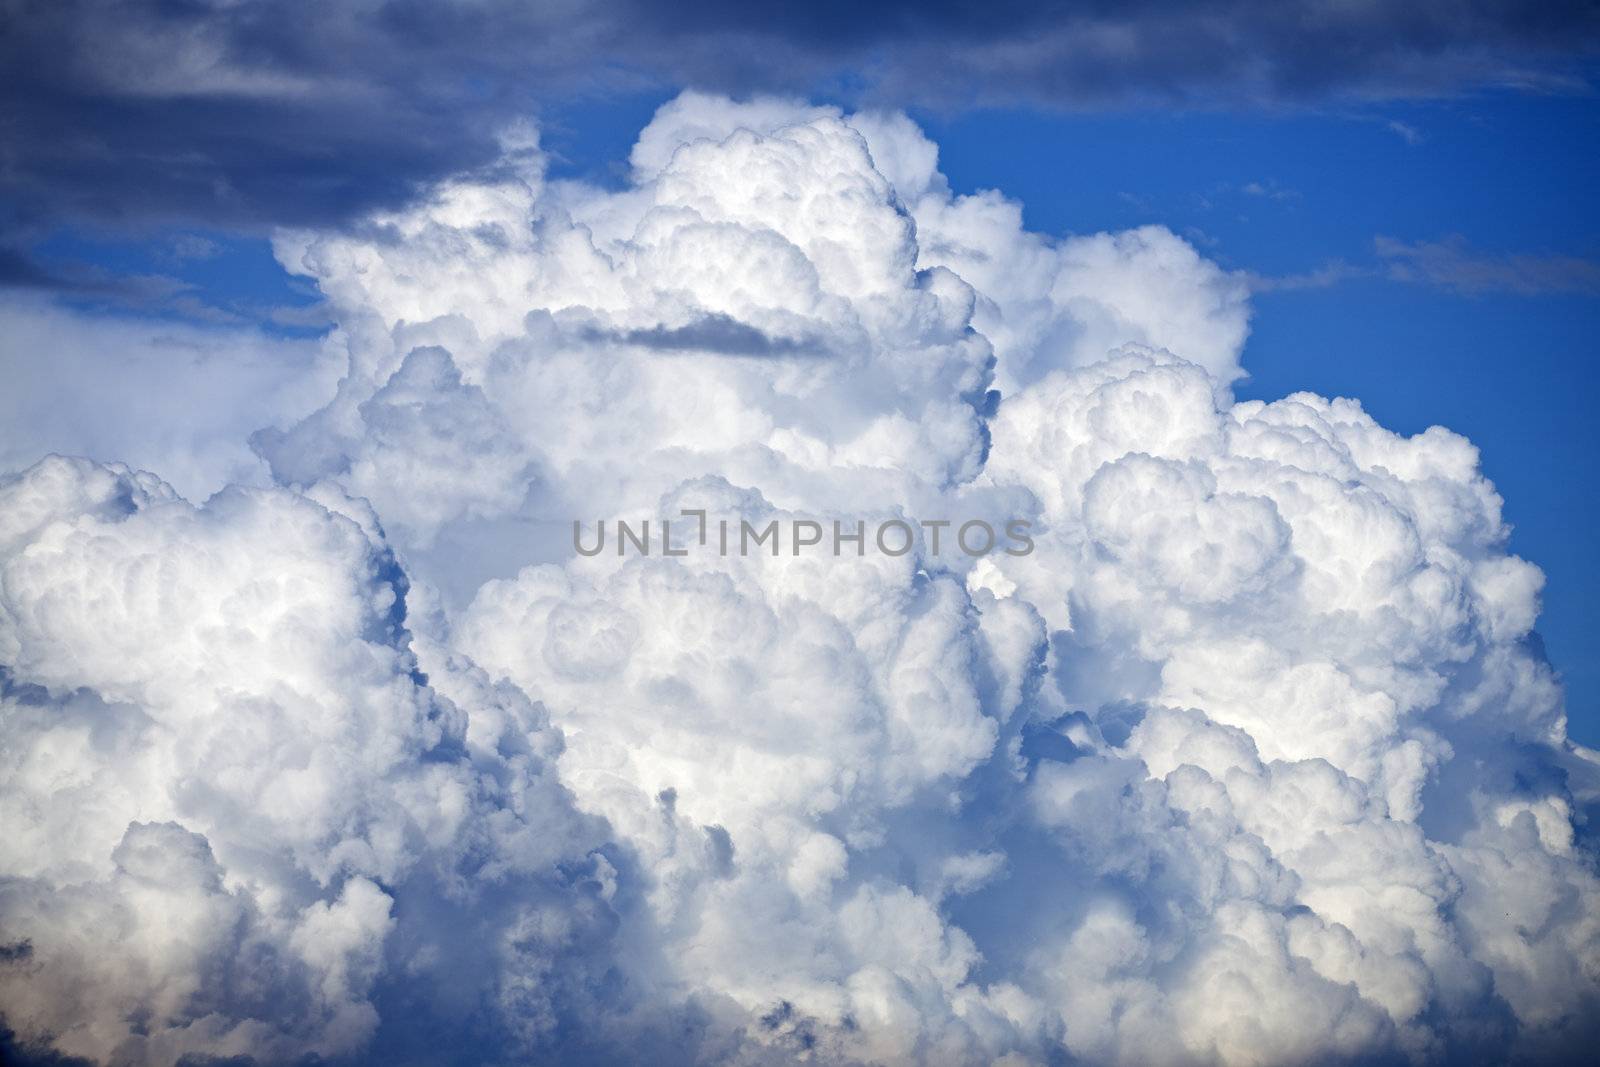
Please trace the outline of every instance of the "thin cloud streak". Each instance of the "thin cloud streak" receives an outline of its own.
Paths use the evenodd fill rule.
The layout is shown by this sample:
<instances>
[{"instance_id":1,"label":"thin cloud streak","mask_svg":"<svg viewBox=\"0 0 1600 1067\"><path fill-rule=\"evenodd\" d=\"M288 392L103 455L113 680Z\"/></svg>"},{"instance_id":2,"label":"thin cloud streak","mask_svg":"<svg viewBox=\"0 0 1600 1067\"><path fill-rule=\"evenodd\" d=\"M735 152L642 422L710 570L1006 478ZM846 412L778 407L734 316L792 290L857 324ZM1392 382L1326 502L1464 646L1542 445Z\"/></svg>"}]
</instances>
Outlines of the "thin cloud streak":
<instances>
[{"instance_id":1,"label":"thin cloud streak","mask_svg":"<svg viewBox=\"0 0 1600 1067\"><path fill-rule=\"evenodd\" d=\"M1555 294L1600 295L1600 262L1565 254L1483 253L1474 251L1461 236L1451 236L1442 240L1408 243L1380 235L1374 242L1376 253L1386 266L1386 276L1396 281L1425 284L1463 295L1505 293L1530 296Z\"/></svg>"}]
</instances>

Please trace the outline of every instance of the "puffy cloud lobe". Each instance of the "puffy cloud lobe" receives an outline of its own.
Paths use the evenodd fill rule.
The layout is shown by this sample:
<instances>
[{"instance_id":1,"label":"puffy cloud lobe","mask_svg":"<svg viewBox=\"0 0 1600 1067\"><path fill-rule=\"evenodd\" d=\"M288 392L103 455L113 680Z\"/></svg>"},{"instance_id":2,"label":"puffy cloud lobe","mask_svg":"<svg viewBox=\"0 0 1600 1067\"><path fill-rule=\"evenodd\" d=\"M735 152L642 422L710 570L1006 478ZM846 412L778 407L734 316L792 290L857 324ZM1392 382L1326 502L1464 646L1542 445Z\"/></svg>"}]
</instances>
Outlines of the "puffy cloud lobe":
<instances>
[{"instance_id":1,"label":"puffy cloud lobe","mask_svg":"<svg viewBox=\"0 0 1600 1067\"><path fill-rule=\"evenodd\" d=\"M1538 587L1530 565L1503 555L1498 499L1474 471L1470 447L1438 429L1408 441L1383 432L1353 405L1299 396L1274 405L1242 404L1222 413L1161 354L1129 352L1105 367L1054 376L998 417L988 477L1038 482L1049 547L1079 554L1077 573L1009 559L1020 594L1066 601L1070 628L1056 637L1056 653L1068 664L1088 666L1101 645L1136 649L1140 664L1100 680L1101 698L1155 707L1199 707L1212 722L1241 729L1230 749L1160 717L1145 716L1128 741L1148 772L1204 802L1209 814L1223 798L1239 833L1260 839L1296 888L1287 900L1337 928L1325 933L1306 915L1274 937L1335 982L1354 981L1364 998L1385 1007L1402 1047L1435 1054L1451 1034L1411 1032L1430 992L1449 1013L1451 998L1516 987L1547 968L1500 955L1456 909L1479 892L1477 863L1520 853L1510 825L1543 841L1540 864L1563 854L1570 802L1558 778L1518 784L1484 775L1469 798L1450 795L1458 760L1530 744L1560 744L1563 723L1549 672L1502 618L1531 619ZM1075 456L1108 443L1103 429L1132 425L1155 412L1169 431L1142 437L1152 452L1074 464ZM1580 864L1567 871L1587 883L1568 919L1576 959L1593 960L1594 885ZM1058 772L1047 780L1051 802L1090 803L1097 779ZM1277 1061L1311 1056L1262 1034L1256 1049L1218 1050L1226 1059ZM1487 816L1486 793L1520 793L1501 816ZM1214 595L1222 588L1247 601L1242 611ZM1077 821L1131 818L1125 807ZM1225 787L1194 792L1194 774ZM1149 839L1130 829L1109 835L1113 841ZM1060 457L1054 469L1033 460L1049 451ZM1062 476L1100 462L1088 478ZM1007 464L1014 446L1027 461ZM1540 934L1522 941L1531 954Z\"/></svg>"},{"instance_id":2,"label":"puffy cloud lobe","mask_svg":"<svg viewBox=\"0 0 1600 1067\"><path fill-rule=\"evenodd\" d=\"M971 477L982 460L981 417L990 377L991 350L968 326L971 289L946 270L917 268L912 226L873 167L862 136L832 116L767 137L735 132L724 142L685 146L659 175L627 195L567 190L544 204L535 160L521 176L497 185L453 184L428 209L385 222L405 239L396 245L333 235L288 235L279 242L286 264L317 277L361 326L346 332L352 371L332 405L291 433L259 439L280 478L303 484L382 461L353 455L372 447L372 418L385 410L377 399L414 345L431 342L448 348L466 387L491 398L508 432L482 444L498 458L473 469L440 520L484 509L485 497L511 512L515 495L495 471L513 471L516 446L548 485L561 515L576 505L560 496L567 486L586 485L585 509L649 503L686 476L712 471L760 481L776 467L797 466L819 481L838 464L874 466L888 485L912 478L938 485ZM439 481L463 478L461 466L440 455Z\"/></svg>"},{"instance_id":3,"label":"puffy cloud lobe","mask_svg":"<svg viewBox=\"0 0 1600 1067\"><path fill-rule=\"evenodd\" d=\"M1565 742L1559 690L1532 637L1541 576L1506 550L1500 504L1469 443L1441 429L1403 439L1345 400L1230 401L1248 310L1238 284L1165 230L1045 241L1000 196L951 197L931 145L904 117L686 94L643 131L623 191L545 182L535 139L514 131L499 171L444 182L421 207L376 217L365 231L281 233L279 254L327 293L350 370L326 405L293 427L256 435L280 486L229 489L197 508L150 474L50 458L0 487L0 663L6 664L0 1008L20 1041L98 1060L161 1063L190 1055L419 1057L443 1041L482 1055L607 1062L649 1046L666 1062L1229 1063L1559 1055L1591 1041L1600 974L1600 892L1579 813L1596 795L1594 761ZM920 528L909 553L719 555L717 525L966 517L1031 520L1035 552L968 559ZM651 555L577 557L529 543L528 530L573 519L652 520ZM681 517L665 557L659 521L703 509L710 543ZM489 580L451 546L492 548Z\"/></svg>"},{"instance_id":4,"label":"puffy cloud lobe","mask_svg":"<svg viewBox=\"0 0 1600 1067\"><path fill-rule=\"evenodd\" d=\"M576 816L546 766L555 749L536 707L448 663L437 676L467 673L465 684L444 686L481 710L470 733L467 711L428 683L406 638L403 573L358 522L295 493L230 489L197 510L150 476L53 457L3 485L6 554L0 577L0 646L6 651L6 940L28 948L4 976L8 1024L23 1038L94 1059L170 1062L187 1054L256 1056L269 1060L354 1053L371 1041L379 1019L370 992L385 968L408 966L389 949L395 909L433 898L470 910L477 886L523 882L529 906L563 890L551 864L583 864L600 839Z\"/></svg>"},{"instance_id":5,"label":"puffy cloud lobe","mask_svg":"<svg viewBox=\"0 0 1600 1067\"><path fill-rule=\"evenodd\" d=\"M253 1056L284 1060L308 1052L334 1056L359 1049L370 1039L379 1019L365 996L380 965L382 944L390 923L390 898L366 879L351 879L332 903L314 903L288 931L275 930L249 894L227 890L206 838L174 823L131 823L110 857L116 868L109 877L54 891L36 883L8 884L4 893L8 923L25 935L28 956L4 978L10 1019L27 1036L48 1033L60 1052L92 1059L173 1062L188 1054ZM294 1031L286 1033L290 1004L304 1012ZM141 1032L128 1023L142 1018L157 1023Z\"/></svg>"},{"instance_id":6,"label":"puffy cloud lobe","mask_svg":"<svg viewBox=\"0 0 1600 1067\"><path fill-rule=\"evenodd\" d=\"M995 346L1000 382L1008 393L1058 366L1098 362L1109 349L1130 341L1171 348L1205 368L1224 386L1240 376L1238 357L1248 329L1248 289L1243 277L1224 272L1162 226L1147 226L1121 233L1053 239L1024 230L1021 205L992 190L956 197L937 168L938 149L905 115L863 110L846 120L866 138L875 168L887 179L917 227L917 262L921 267L946 266L977 290L972 323ZM678 143L722 139L737 130L770 131L839 114L836 110L762 100L736 104L690 91L663 106L637 143L630 160L638 178L660 174Z\"/></svg>"},{"instance_id":7,"label":"puffy cloud lobe","mask_svg":"<svg viewBox=\"0 0 1600 1067\"><path fill-rule=\"evenodd\" d=\"M545 501L531 501L532 514L648 507L683 479L714 472L738 484L785 485L784 506L855 507L970 480L983 461L992 384L1008 389L1057 367L1096 362L1110 346L1131 340L1168 346L1210 369L1223 385L1235 377L1247 322L1244 287L1163 229L1051 242L1021 228L1020 208L988 198L952 197L935 168L936 149L905 119L766 101L738 104L688 93L662 108L632 153L634 186L617 194L544 179L534 139L524 131L507 139L511 170L497 179L447 182L423 207L380 218L377 238L306 232L280 235L278 253L290 270L310 275L338 306L352 371L333 403L293 431L256 438L279 478L298 485L381 464L374 398L418 345L446 347L468 390L480 389L508 432L484 440L468 473L439 454L435 472L411 471L454 488L430 494L431 521L415 527L412 538L424 544L449 520L517 511L516 450L534 467ZM876 482L834 477L837 468L875 467ZM365 482L351 491L383 493Z\"/></svg>"}]
</instances>

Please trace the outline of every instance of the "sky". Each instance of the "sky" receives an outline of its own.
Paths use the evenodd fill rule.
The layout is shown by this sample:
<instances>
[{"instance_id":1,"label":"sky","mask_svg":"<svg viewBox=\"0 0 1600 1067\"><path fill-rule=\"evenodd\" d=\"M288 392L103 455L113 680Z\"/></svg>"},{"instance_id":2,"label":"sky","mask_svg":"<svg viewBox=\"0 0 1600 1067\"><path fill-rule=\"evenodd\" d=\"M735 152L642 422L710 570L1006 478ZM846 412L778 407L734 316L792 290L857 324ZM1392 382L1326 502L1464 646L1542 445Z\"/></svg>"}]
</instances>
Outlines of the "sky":
<instances>
[{"instance_id":1,"label":"sky","mask_svg":"<svg viewBox=\"0 0 1600 1067\"><path fill-rule=\"evenodd\" d=\"M1270 400L1298 390L1358 398L1384 425L1412 434L1438 423L1465 434L1483 450L1486 471L1506 499L1514 551L1538 563L1549 577L1540 632L1566 683L1574 737L1600 741L1600 680L1592 650L1599 625L1600 577L1589 563L1594 542L1596 429L1589 410L1600 325L1600 223L1592 191L1600 180L1600 111L1591 100L1484 94L1468 99L1317 116L1153 115L1054 121L1021 114L985 115L930 125L957 187L1000 186L1027 204L1030 225L1052 232L1079 232L1161 221L1189 237L1220 263L1261 277L1239 396Z\"/></svg>"},{"instance_id":2,"label":"sky","mask_svg":"<svg viewBox=\"0 0 1600 1067\"><path fill-rule=\"evenodd\" d=\"M1600 1011L1600 689L1593 368L1600 329L1600 10L1588 3L854 4L763 11L734 4L142 2L0 3L0 780L0 1058L26 1063L430 1063L446 1047L473 1062L740 1064L1161 1064L1565 1062L1595 1042ZM773 552L627 553L618 519L682 540L681 510L779 532ZM1028 552L970 552L950 528L1028 529ZM574 520L613 539L593 558L572 550ZM895 521L918 532L903 555L872 544ZM835 531L862 522L859 556Z\"/></svg>"}]
</instances>

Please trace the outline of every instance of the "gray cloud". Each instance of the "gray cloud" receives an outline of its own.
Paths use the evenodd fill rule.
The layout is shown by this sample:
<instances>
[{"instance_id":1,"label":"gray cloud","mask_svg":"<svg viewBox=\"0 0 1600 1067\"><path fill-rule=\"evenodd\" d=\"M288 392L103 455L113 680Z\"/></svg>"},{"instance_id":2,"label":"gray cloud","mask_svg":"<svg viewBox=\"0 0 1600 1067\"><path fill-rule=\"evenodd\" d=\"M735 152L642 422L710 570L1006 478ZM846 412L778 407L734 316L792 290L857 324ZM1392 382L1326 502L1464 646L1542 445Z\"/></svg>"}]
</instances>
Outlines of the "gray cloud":
<instances>
[{"instance_id":1,"label":"gray cloud","mask_svg":"<svg viewBox=\"0 0 1600 1067\"><path fill-rule=\"evenodd\" d=\"M611 335L622 342L660 351L711 351L726 355L755 357L803 354L816 351L819 346L788 338L775 337L723 314L706 314L687 325L676 327L655 326L647 329L627 330ZM590 340L603 340L608 336L605 331L591 330L587 333Z\"/></svg>"},{"instance_id":2,"label":"gray cloud","mask_svg":"<svg viewBox=\"0 0 1600 1067\"><path fill-rule=\"evenodd\" d=\"M1490 253L1471 248L1462 236L1453 235L1438 240L1407 242L1380 235L1373 240L1375 261L1357 265L1336 258L1304 272L1278 275L1247 274L1250 290L1255 293L1327 288L1355 280L1382 279L1398 283L1423 285L1465 296L1488 294L1540 295L1571 294L1590 296L1600 294L1600 262L1573 255L1519 252Z\"/></svg>"},{"instance_id":3,"label":"gray cloud","mask_svg":"<svg viewBox=\"0 0 1600 1067\"><path fill-rule=\"evenodd\" d=\"M1398 281L1421 283L1463 294L1508 293L1523 295L1561 294L1600 295L1600 262L1570 255L1514 253L1486 253L1472 250L1461 236L1453 236L1437 241L1404 242L1379 235L1375 240L1375 251L1386 266L1388 277Z\"/></svg>"},{"instance_id":4,"label":"gray cloud","mask_svg":"<svg viewBox=\"0 0 1600 1067\"><path fill-rule=\"evenodd\" d=\"M495 131L508 119L581 94L686 85L731 91L816 92L881 104L949 107L1018 102L1070 108L1133 105L1290 105L1433 96L1489 86L1541 91L1581 89L1600 40L1600 17L1589 3L1368 4L1343 8L1300 0L1286 5L1240 2L1197 9L1163 0L1128 4L1080 3L962 5L820 3L776 12L711 1L684 5L489 2L432 4L403 0L306 6L271 0L190 3L8 0L1 8L0 60L8 71L0 108L8 134L0 154L0 220L18 228L64 216L131 222L203 220L218 225L327 222L403 201L430 179L495 159Z\"/></svg>"}]
</instances>

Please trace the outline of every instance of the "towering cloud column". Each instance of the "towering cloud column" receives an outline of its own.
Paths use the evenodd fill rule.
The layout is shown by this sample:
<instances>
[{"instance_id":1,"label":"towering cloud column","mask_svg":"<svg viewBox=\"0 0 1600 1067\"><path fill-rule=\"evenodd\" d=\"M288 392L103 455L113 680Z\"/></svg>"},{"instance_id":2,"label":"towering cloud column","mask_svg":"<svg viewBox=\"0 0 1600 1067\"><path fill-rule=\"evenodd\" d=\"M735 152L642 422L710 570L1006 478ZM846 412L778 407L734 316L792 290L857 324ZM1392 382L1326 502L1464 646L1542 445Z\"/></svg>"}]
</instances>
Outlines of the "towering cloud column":
<instances>
[{"instance_id":1,"label":"towering cloud column","mask_svg":"<svg viewBox=\"0 0 1600 1067\"><path fill-rule=\"evenodd\" d=\"M0 1010L16 1047L121 1063L171 1064L188 1055L432 1062L441 1046L478 1060L689 1063L1263 1063L1559 1056L1593 1041L1600 1000L1600 890L1583 810L1596 796L1593 757L1566 741L1559 688L1533 636L1542 575L1507 552L1499 501L1470 443L1440 428L1407 439L1382 429L1353 402L1299 394L1271 404L1232 402L1249 317L1244 283L1162 228L1056 239L1025 231L1015 202L950 192L933 146L906 117L687 95L665 106L639 138L623 190L548 180L532 133L508 134L505 162L353 232L281 232L279 258L322 290L340 323L324 343L348 371L310 417L250 437L277 483L189 503L157 478L113 463L50 458L0 483ZM685 555L569 551L573 519L637 522L688 513L753 528L905 523L910 551L723 553L684 537ZM1028 528L1032 553L935 551L927 521Z\"/></svg>"}]
</instances>

